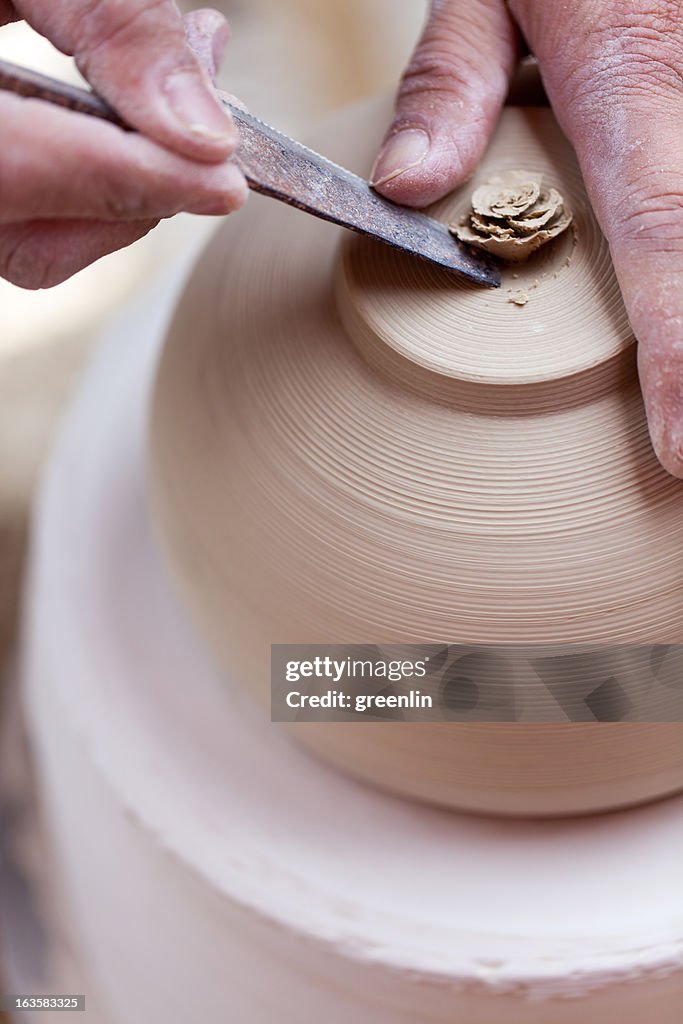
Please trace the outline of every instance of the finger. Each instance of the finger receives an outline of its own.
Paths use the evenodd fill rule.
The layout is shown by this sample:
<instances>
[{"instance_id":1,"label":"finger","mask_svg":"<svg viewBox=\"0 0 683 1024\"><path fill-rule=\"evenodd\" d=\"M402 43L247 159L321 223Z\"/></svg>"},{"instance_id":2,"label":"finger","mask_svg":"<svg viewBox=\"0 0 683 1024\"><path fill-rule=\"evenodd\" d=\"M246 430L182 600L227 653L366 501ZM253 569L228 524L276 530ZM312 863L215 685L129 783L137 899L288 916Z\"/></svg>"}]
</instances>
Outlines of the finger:
<instances>
[{"instance_id":1,"label":"finger","mask_svg":"<svg viewBox=\"0 0 683 1024\"><path fill-rule=\"evenodd\" d=\"M147 220L170 216L182 210L202 214L225 214L240 207L248 194L244 178L234 163L201 164L169 152L143 136L124 132L111 124L58 108L37 100L24 99L8 94L0 94L0 121L3 127L3 149L0 161L0 223L52 217L115 220Z\"/></svg>"},{"instance_id":2,"label":"finger","mask_svg":"<svg viewBox=\"0 0 683 1024\"><path fill-rule=\"evenodd\" d=\"M683 275L683 138L679 129L683 121L683 28L674 17L664 32L662 21L667 5L663 5L657 20L646 13L653 5L640 5L636 25L625 25L618 7L600 25L588 17L587 4L569 5L573 20L563 25L552 19L552 7L528 3L515 3L532 47L540 58L549 97L577 151L589 196L609 246L630 321L639 343L638 364L652 442L661 463L673 474L683 478ZM571 54L557 40L558 33L575 41Z\"/></svg>"},{"instance_id":3,"label":"finger","mask_svg":"<svg viewBox=\"0 0 683 1024\"><path fill-rule=\"evenodd\" d=\"M19 17L13 4L7 0L0 0L0 26L13 22L19 19Z\"/></svg>"},{"instance_id":4,"label":"finger","mask_svg":"<svg viewBox=\"0 0 683 1024\"><path fill-rule=\"evenodd\" d=\"M672 127L683 122L683 102L678 98L659 118L651 109L633 117L629 144L637 146L628 167L616 174L613 187L624 187L622 201L605 204L602 220L611 248L615 268L631 324L638 341L638 368L653 446L664 467L675 476L683 477L683 296L680 289L683 276L683 148L679 129Z\"/></svg>"},{"instance_id":5,"label":"finger","mask_svg":"<svg viewBox=\"0 0 683 1024\"><path fill-rule=\"evenodd\" d=\"M218 12L212 9L201 9L188 13L183 20L187 41L193 52L213 81L221 64L230 35L229 25L223 16Z\"/></svg>"},{"instance_id":6,"label":"finger","mask_svg":"<svg viewBox=\"0 0 683 1024\"><path fill-rule=\"evenodd\" d=\"M207 72L197 59L186 38L182 19L174 0L16 0L15 7L33 26L64 52L74 55L79 68L95 90L101 94L128 123L165 146L197 160L217 161L225 159L233 152L238 140L236 131L227 112L217 99Z\"/></svg>"},{"instance_id":7,"label":"finger","mask_svg":"<svg viewBox=\"0 0 683 1024\"><path fill-rule=\"evenodd\" d=\"M229 26L222 16L212 9L203 9L198 11L194 11L185 16L184 21L188 41L194 52L214 80L218 72L229 37ZM220 100L243 110L247 109L243 102L232 94L217 87L216 94Z\"/></svg>"},{"instance_id":8,"label":"finger","mask_svg":"<svg viewBox=\"0 0 683 1024\"><path fill-rule=\"evenodd\" d=\"M185 28L189 44L197 57L214 80L218 72L229 37L229 25L221 15L213 9L204 9L188 13L184 18ZM227 102L240 109L246 110L245 104L232 94L217 88L216 94L221 102Z\"/></svg>"},{"instance_id":9,"label":"finger","mask_svg":"<svg viewBox=\"0 0 683 1024\"><path fill-rule=\"evenodd\" d=\"M52 221L25 222L0 227L0 276L20 287L33 290L49 288L61 283L102 257L129 245L146 235L156 224L154 220L123 223L110 223L94 221Z\"/></svg>"},{"instance_id":10,"label":"finger","mask_svg":"<svg viewBox=\"0 0 683 1024\"><path fill-rule=\"evenodd\" d=\"M371 182L378 191L396 202L422 207L438 199L471 176L483 153L500 111L517 58L518 48L517 33L502 0L435 0L425 29L402 79L397 98L395 116L371 175Z\"/></svg>"}]
</instances>

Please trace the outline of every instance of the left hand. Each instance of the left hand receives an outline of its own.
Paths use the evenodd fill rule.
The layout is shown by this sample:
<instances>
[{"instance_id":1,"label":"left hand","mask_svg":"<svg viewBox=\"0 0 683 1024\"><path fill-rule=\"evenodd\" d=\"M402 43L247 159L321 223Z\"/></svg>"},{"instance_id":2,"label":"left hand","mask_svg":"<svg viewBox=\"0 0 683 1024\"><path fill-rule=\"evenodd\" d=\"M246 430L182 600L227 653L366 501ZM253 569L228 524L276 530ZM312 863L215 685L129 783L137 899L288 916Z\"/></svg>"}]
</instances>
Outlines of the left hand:
<instances>
[{"instance_id":1,"label":"left hand","mask_svg":"<svg viewBox=\"0 0 683 1024\"><path fill-rule=\"evenodd\" d=\"M0 25L22 16L63 51L75 55L77 65L96 89L136 130L128 132L114 125L37 100L0 92L2 144L0 151L0 276L24 288L45 288L57 284L104 255L135 242L163 219L182 211L220 216L239 208L247 197L247 184L232 157L240 138L229 114L217 98L212 82L228 38L228 25L218 11L195 11L184 19L172 0L0 0Z\"/></svg>"}]
</instances>

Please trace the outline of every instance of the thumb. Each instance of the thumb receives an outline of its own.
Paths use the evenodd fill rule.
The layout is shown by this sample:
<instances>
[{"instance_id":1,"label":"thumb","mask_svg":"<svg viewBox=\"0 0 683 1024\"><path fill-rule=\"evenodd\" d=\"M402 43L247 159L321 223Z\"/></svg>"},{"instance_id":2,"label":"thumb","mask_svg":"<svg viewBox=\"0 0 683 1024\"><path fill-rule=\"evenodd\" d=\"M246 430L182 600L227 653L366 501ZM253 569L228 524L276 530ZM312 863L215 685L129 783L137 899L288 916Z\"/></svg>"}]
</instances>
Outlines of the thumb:
<instances>
[{"instance_id":1,"label":"thumb","mask_svg":"<svg viewBox=\"0 0 683 1024\"><path fill-rule=\"evenodd\" d=\"M201 9L192 11L183 17L183 22L187 41L197 59L214 82L219 69L230 35L229 25L223 16L217 11L213 9Z\"/></svg>"},{"instance_id":2,"label":"thumb","mask_svg":"<svg viewBox=\"0 0 683 1024\"><path fill-rule=\"evenodd\" d=\"M424 206L435 201L470 177L479 162L497 120L518 55L518 37L503 0L434 0L425 29L401 81L397 99L395 116L371 175L371 184L386 197L405 205Z\"/></svg>"}]
</instances>

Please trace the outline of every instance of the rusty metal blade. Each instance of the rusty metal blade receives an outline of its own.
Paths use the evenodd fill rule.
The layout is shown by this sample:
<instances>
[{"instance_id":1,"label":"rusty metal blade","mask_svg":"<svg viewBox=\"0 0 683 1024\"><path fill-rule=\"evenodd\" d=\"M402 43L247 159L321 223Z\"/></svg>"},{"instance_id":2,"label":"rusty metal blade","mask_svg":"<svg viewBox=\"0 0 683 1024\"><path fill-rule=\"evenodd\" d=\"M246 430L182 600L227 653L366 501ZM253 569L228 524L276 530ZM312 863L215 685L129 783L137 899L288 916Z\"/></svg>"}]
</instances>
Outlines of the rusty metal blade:
<instances>
[{"instance_id":1,"label":"rusty metal blade","mask_svg":"<svg viewBox=\"0 0 683 1024\"><path fill-rule=\"evenodd\" d=\"M417 212L394 204L376 194L363 179L328 160L224 99L238 127L241 143L235 158L252 189L294 206L308 213L385 242L403 251L422 258L483 285L500 286L500 272L495 262L459 243L442 223ZM26 97L34 97L86 114L107 120L129 130L129 126L96 94L5 61L0 61L0 87Z\"/></svg>"},{"instance_id":2,"label":"rusty metal blade","mask_svg":"<svg viewBox=\"0 0 683 1024\"><path fill-rule=\"evenodd\" d=\"M276 130L252 115L224 100L238 126L241 142L235 160L242 170L251 189L294 206L308 213L387 243L392 246L459 274L477 283L494 287L500 286L500 271L493 261L479 255L457 241L443 224L416 211L394 204L375 193L363 179Z\"/></svg>"}]
</instances>

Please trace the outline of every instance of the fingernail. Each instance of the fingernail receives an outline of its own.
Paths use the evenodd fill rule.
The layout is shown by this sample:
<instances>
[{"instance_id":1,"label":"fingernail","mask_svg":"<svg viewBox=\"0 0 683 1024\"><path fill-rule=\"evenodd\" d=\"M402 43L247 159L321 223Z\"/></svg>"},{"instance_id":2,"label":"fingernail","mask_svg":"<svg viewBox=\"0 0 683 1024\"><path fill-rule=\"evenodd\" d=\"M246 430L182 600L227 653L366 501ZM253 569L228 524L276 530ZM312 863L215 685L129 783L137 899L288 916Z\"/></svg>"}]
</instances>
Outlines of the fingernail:
<instances>
[{"instance_id":1,"label":"fingernail","mask_svg":"<svg viewBox=\"0 0 683 1024\"><path fill-rule=\"evenodd\" d=\"M195 201L187 204L187 212L203 215L225 215L241 207L247 199L248 193L248 187L243 175L233 163L227 161L222 167L220 176L213 176L213 186L211 194L200 197Z\"/></svg>"},{"instance_id":2,"label":"fingernail","mask_svg":"<svg viewBox=\"0 0 683 1024\"><path fill-rule=\"evenodd\" d=\"M374 186L383 184L391 180L422 163L429 151L430 143L428 134L420 129L406 129L390 137L382 149L371 174L370 183Z\"/></svg>"},{"instance_id":3,"label":"fingernail","mask_svg":"<svg viewBox=\"0 0 683 1024\"><path fill-rule=\"evenodd\" d=\"M185 70L171 75L167 78L165 91L171 110L186 130L199 137L229 143L237 141L236 129L222 106L197 73L191 70Z\"/></svg>"}]
</instances>

